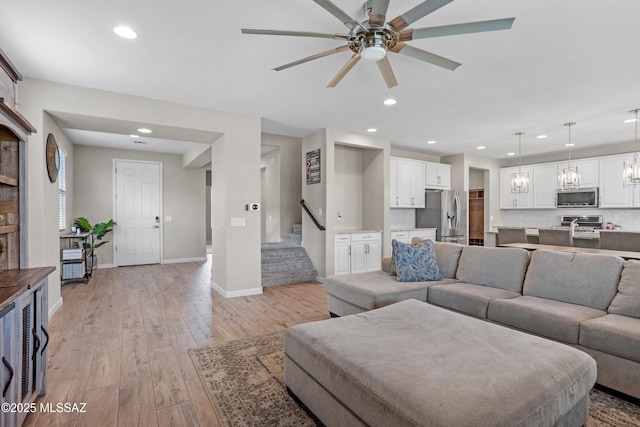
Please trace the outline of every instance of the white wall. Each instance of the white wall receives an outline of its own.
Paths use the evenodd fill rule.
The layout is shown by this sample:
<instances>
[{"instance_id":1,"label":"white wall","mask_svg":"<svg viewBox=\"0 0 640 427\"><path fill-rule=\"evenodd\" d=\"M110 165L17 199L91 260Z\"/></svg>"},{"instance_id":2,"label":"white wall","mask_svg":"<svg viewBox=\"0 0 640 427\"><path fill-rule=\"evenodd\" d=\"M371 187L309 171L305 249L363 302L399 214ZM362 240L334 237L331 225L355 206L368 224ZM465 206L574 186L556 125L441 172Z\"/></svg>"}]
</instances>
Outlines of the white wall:
<instances>
[{"instance_id":1,"label":"white wall","mask_svg":"<svg viewBox=\"0 0 640 427\"><path fill-rule=\"evenodd\" d=\"M224 160L228 166L227 180L235 191L219 204L222 210L213 214L213 222L244 215L244 204L259 199L260 121L258 117L246 116L149 99L26 78L20 85L20 112L37 128L37 133L31 136L27 145L28 167L28 215L29 233L28 255L30 267L59 266L59 236L57 224L58 201L55 186L49 182L44 165L44 147L47 133L60 131L47 117L47 112L55 116L57 112L153 125L164 126L223 134L223 139L232 147ZM220 232L231 236L225 246L214 248L214 253L229 255L227 268L216 272L216 288L220 291L255 292L260 285L259 216L247 218L247 227L225 228ZM52 274L49 279L50 311L61 304L59 274ZM228 297L238 293L228 293Z\"/></svg>"},{"instance_id":2,"label":"white wall","mask_svg":"<svg viewBox=\"0 0 640 427\"><path fill-rule=\"evenodd\" d=\"M281 174L280 147L261 156L261 214L264 218L262 224L264 228L261 230L262 242L280 242L281 238L280 217L281 219Z\"/></svg>"},{"instance_id":3,"label":"white wall","mask_svg":"<svg viewBox=\"0 0 640 427\"><path fill-rule=\"evenodd\" d=\"M295 224L301 224L302 218L302 210L299 202L302 196L302 192L303 180L301 163L302 149L302 138L291 137L287 136L262 133L261 136L262 144L278 147L279 151L280 172L279 187L278 191L280 200L279 204L280 214L279 221L280 235L292 232L292 226ZM268 190L270 194L274 191Z\"/></svg>"},{"instance_id":4,"label":"white wall","mask_svg":"<svg viewBox=\"0 0 640 427\"><path fill-rule=\"evenodd\" d=\"M93 224L107 221L114 217L113 190L113 161L117 159L126 160L152 161L162 163L162 208L164 217L169 216L173 219L169 222L162 219L163 262L205 260L206 225L205 214L205 171L201 169L185 169L182 165L182 158L178 155L145 152L130 150L118 150L77 145L75 149L75 197L74 210L78 216L84 216ZM111 233L104 238L110 242L97 250L100 265L109 265L114 263L113 252L113 243L114 235Z\"/></svg>"},{"instance_id":5,"label":"white wall","mask_svg":"<svg viewBox=\"0 0 640 427\"><path fill-rule=\"evenodd\" d=\"M363 224L363 151L362 149L347 146L335 145L335 182L336 182L334 195L336 214L336 223L335 230L362 230Z\"/></svg>"}]
</instances>

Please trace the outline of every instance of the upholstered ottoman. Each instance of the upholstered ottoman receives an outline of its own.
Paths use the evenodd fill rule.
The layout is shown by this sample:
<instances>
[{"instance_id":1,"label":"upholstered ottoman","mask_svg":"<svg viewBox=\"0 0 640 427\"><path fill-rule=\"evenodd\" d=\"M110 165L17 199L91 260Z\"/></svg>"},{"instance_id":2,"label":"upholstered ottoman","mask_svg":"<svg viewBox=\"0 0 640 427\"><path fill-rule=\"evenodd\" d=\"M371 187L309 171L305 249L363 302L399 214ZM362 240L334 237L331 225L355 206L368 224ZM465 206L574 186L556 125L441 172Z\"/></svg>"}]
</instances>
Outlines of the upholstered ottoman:
<instances>
[{"instance_id":1,"label":"upholstered ottoman","mask_svg":"<svg viewBox=\"0 0 640 427\"><path fill-rule=\"evenodd\" d=\"M581 426L586 422L588 411L588 393L596 380L596 363L590 356L571 347L443 309L415 300L408 300L382 308L354 315L305 324L290 328L285 336L285 382L290 391L327 426L369 425L374 426Z\"/></svg>"}]
</instances>

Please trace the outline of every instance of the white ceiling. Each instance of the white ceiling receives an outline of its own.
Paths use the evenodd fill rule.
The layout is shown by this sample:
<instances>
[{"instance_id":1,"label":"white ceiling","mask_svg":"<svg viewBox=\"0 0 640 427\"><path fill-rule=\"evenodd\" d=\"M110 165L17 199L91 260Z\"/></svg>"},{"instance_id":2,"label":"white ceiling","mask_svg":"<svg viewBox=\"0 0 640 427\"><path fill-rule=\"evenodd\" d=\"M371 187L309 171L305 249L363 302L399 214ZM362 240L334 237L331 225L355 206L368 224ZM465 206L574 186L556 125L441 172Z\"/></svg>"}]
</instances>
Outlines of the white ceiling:
<instances>
[{"instance_id":1,"label":"white ceiling","mask_svg":"<svg viewBox=\"0 0 640 427\"><path fill-rule=\"evenodd\" d=\"M516 16L512 30L411 41L407 44L456 60L464 64L453 72L403 56L390 53L390 60L400 85L388 90L375 65L361 60L334 90L324 87L351 56L347 51L275 73L271 68L338 46L345 42L328 39L242 35L239 28L258 28L347 33L346 26L311 0L263 1L183 0L179 2L140 0L113 0L101 2L32 0L3 2L0 17L0 46L24 76L263 117L263 131L301 136L329 126L359 133L376 126L379 135L390 137L394 146L442 155L466 152L501 159L518 148L515 132L524 130L523 155L564 151L568 133L563 122L578 122L571 132L577 149L627 140L632 151L633 125L623 123L632 108L640 107L640 55L636 52L640 31L640 2L636 0L535 0L457 0L412 25L416 28ZM364 20L361 0L333 0L336 5L358 20ZM419 4L421 0L391 0L388 20ZM111 32L116 25L129 25L139 33L137 40L123 40ZM96 141L99 135L68 131L71 141ZM95 132L99 129L76 126L71 119L66 128ZM386 108L381 102L392 95L399 103ZM538 134L550 135L546 140L535 139ZM438 144L426 146L431 138ZM479 144L488 148L478 153Z\"/></svg>"}]
</instances>

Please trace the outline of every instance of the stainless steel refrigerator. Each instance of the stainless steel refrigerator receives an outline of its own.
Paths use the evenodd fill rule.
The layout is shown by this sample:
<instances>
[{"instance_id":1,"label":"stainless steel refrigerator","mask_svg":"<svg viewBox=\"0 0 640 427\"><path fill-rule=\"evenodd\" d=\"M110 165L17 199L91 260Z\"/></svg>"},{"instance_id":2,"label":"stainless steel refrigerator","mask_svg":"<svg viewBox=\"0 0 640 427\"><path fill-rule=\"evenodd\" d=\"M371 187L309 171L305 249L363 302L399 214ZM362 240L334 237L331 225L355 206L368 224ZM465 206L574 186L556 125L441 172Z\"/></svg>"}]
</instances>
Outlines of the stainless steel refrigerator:
<instances>
[{"instance_id":1,"label":"stainless steel refrigerator","mask_svg":"<svg viewBox=\"0 0 640 427\"><path fill-rule=\"evenodd\" d=\"M436 228L436 240L454 242L462 244L467 244L468 231L467 224L467 192L451 190L426 190L425 195L425 208L416 209L416 228Z\"/></svg>"}]
</instances>

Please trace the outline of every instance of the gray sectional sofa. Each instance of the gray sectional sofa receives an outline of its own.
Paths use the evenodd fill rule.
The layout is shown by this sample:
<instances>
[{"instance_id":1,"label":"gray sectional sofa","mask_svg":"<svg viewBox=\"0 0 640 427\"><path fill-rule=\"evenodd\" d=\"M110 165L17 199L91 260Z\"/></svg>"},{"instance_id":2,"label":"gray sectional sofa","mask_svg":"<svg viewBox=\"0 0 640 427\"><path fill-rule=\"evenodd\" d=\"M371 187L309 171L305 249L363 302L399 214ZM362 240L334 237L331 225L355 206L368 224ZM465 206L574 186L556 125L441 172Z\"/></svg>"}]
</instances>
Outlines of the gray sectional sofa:
<instances>
[{"instance_id":1,"label":"gray sectional sofa","mask_svg":"<svg viewBox=\"0 0 640 427\"><path fill-rule=\"evenodd\" d=\"M540 250L530 253L522 249L478 247L436 242L434 246L437 262L444 279L436 282L397 282L395 278L384 271L327 277L323 283L328 296L328 308L333 315L342 316L368 311L408 299L415 299L498 324L564 343L587 353L597 361L597 383L640 399L640 261L632 261L609 255L585 254Z\"/></svg>"}]
</instances>

